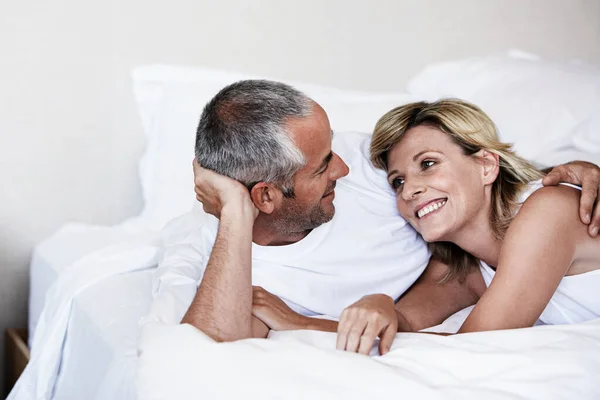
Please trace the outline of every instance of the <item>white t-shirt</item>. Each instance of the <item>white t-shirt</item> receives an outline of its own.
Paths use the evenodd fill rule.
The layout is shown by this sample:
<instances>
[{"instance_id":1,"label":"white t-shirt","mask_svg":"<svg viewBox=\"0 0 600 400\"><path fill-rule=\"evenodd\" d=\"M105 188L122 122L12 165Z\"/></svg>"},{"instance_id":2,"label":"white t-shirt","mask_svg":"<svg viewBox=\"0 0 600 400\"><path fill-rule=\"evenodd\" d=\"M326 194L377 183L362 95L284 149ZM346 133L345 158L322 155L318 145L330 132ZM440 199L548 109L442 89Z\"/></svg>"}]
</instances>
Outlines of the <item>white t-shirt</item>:
<instances>
[{"instance_id":1,"label":"white t-shirt","mask_svg":"<svg viewBox=\"0 0 600 400\"><path fill-rule=\"evenodd\" d=\"M299 242L283 246L261 246L252 244L252 283L280 297L295 310L305 315L325 315L338 318L343 309L367 294L384 293L396 299L416 281L428 263L429 253L423 240L398 213L393 192L387 183L385 172L373 168L368 159L370 134L345 133L334 136L333 149L350 167L350 175L337 181L335 203L336 212L333 220L317 228ZM155 296L166 286L180 286L179 298L187 307L191 303L209 257L216 236L218 221L211 216L206 216L199 205L189 214L179 218L165 228L166 251L155 277Z\"/></svg>"}]
</instances>

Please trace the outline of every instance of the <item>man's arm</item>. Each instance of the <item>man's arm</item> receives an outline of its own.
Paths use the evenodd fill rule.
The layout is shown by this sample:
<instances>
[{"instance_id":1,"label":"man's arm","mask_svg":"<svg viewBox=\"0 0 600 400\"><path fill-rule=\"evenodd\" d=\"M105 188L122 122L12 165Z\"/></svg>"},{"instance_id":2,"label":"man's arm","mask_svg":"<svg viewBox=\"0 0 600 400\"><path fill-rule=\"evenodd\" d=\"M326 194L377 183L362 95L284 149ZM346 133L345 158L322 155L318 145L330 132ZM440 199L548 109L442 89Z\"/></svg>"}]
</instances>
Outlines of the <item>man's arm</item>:
<instances>
[{"instance_id":1,"label":"man's arm","mask_svg":"<svg viewBox=\"0 0 600 400\"><path fill-rule=\"evenodd\" d=\"M251 252L253 226L257 211L248 195L246 188L238 182L195 165L196 196L202 203L205 211L218 217L220 221L218 232L201 284L188 310L182 319L182 323L189 323L218 341L230 341L248 338L258 335L265 337L267 332L262 324L254 321L252 315Z\"/></svg>"},{"instance_id":2,"label":"man's arm","mask_svg":"<svg viewBox=\"0 0 600 400\"><path fill-rule=\"evenodd\" d=\"M582 222L588 226L588 232L590 236L597 237L600 230L600 199L600 168L596 165L588 162L580 161L574 161L569 163L557 166L549 172L542 182L546 186L553 185L557 185L561 182L571 183L582 187L582 191L580 200L579 215Z\"/></svg>"},{"instance_id":3,"label":"man's arm","mask_svg":"<svg viewBox=\"0 0 600 400\"><path fill-rule=\"evenodd\" d=\"M253 217L252 211L240 205L222 209L217 237L201 283L193 302L183 318L182 323L189 323L218 341L230 341L252 337L251 309L252 305L251 270L251 252Z\"/></svg>"}]
</instances>

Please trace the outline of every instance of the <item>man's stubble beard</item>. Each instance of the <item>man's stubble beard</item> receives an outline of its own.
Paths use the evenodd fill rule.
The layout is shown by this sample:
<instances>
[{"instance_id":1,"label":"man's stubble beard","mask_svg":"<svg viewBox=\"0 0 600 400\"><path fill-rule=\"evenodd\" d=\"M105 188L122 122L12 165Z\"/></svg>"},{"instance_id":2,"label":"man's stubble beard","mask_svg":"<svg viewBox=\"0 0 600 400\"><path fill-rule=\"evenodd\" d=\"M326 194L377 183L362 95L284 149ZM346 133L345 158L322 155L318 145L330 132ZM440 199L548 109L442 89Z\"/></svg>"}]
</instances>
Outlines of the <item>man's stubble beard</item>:
<instances>
[{"instance_id":1,"label":"man's stubble beard","mask_svg":"<svg viewBox=\"0 0 600 400\"><path fill-rule=\"evenodd\" d=\"M320 201L318 204L309 210L304 210L296 203L294 199L285 199L281 209L274 218L273 227L279 234L285 235L305 232L316 228L319 226L332 220L335 213L335 207L332 202L330 210L325 210Z\"/></svg>"}]
</instances>

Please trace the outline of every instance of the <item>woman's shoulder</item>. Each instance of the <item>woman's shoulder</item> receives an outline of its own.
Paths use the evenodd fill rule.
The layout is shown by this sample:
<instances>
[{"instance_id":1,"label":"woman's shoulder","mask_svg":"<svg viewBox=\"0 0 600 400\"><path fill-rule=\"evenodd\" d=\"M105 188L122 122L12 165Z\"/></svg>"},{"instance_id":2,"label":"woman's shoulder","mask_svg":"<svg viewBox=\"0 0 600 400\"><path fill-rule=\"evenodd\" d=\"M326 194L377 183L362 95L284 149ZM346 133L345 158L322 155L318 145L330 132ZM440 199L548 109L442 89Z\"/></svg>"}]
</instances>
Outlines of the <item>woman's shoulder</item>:
<instances>
[{"instance_id":1,"label":"woman's shoulder","mask_svg":"<svg viewBox=\"0 0 600 400\"><path fill-rule=\"evenodd\" d=\"M577 211L581 194L581 190L577 187L560 184L556 186L543 186L536 188L530 192L530 193L524 200L523 205L547 205L562 206L575 205L574 210ZM563 209L562 209L556 211L568 211Z\"/></svg>"},{"instance_id":2,"label":"woman's shoulder","mask_svg":"<svg viewBox=\"0 0 600 400\"><path fill-rule=\"evenodd\" d=\"M553 224L560 224L561 229L568 229L569 225L575 228L583 224L579 218L579 205L581 192L576 188L563 185L547 186L538 188L529 195L524 201L514 220L533 221L544 224L543 226L548 228Z\"/></svg>"}]
</instances>

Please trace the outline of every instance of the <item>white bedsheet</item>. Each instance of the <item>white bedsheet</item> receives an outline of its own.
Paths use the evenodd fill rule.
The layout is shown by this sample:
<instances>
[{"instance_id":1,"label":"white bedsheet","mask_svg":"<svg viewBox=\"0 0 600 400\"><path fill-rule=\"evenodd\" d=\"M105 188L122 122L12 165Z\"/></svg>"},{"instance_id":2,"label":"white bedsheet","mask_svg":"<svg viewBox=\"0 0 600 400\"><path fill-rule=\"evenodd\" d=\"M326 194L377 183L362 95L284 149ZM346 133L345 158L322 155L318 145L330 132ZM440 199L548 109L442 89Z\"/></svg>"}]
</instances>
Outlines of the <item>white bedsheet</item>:
<instances>
[{"instance_id":1,"label":"white bedsheet","mask_svg":"<svg viewBox=\"0 0 600 400\"><path fill-rule=\"evenodd\" d=\"M150 276L135 275L133 271L142 271L155 266L159 255L159 236L153 232L131 232L112 244L91 253L66 266L47 293L44 308L41 314L33 341L31 360L7 399L50 399L54 394L72 398L70 389L88 384L97 385L87 390L94 395L86 398L108 399L127 398L116 394L119 390L119 382L132 377L135 372L127 368L135 352L127 338L135 340L137 319L147 310L148 303L141 300L142 292L149 293L144 285L149 283ZM113 349L113 353L126 357L100 360L89 360L84 365L93 365L97 373L105 364L110 366L95 377L78 370L80 357L92 354L86 346L100 346L89 333L98 328L107 345ZM122 300L134 300L126 307L119 307L119 291L135 297ZM94 321L84 322L86 315ZM82 380L78 384L71 380ZM72 371L77 375L68 375ZM132 384L130 379L126 386Z\"/></svg>"},{"instance_id":2,"label":"white bedsheet","mask_svg":"<svg viewBox=\"0 0 600 400\"><path fill-rule=\"evenodd\" d=\"M98 226L74 223L64 225L59 230L35 247L30 265L30 285L28 322L29 334L29 345L31 346L36 326L43 309L48 291L59 275L70 268L74 262L88 254L127 239L131 234L143 230L134 222L112 227Z\"/></svg>"},{"instance_id":3,"label":"white bedsheet","mask_svg":"<svg viewBox=\"0 0 600 400\"><path fill-rule=\"evenodd\" d=\"M136 399L134 385L137 363L137 340L139 319L148 312L151 300L150 295L153 269L121 274L109 277L88 288L74 298L58 376L55 386L53 400L82 399L131 400Z\"/></svg>"}]
</instances>

